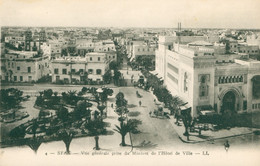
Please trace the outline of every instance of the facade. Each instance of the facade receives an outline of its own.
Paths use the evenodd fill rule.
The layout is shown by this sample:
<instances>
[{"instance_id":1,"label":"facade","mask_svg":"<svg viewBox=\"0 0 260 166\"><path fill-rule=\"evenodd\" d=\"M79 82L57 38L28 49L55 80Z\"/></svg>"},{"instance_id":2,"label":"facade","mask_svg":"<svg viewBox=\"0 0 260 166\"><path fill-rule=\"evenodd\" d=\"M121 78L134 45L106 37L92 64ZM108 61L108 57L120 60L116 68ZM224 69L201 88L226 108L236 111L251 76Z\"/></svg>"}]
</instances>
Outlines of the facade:
<instances>
[{"instance_id":1,"label":"facade","mask_svg":"<svg viewBox=\"0 0 260 166\"><path fill-rule=\"evenodd\" d=\"M86 58L78 57L60 57L62 58L58 58L51 60L51 68L52 78L52 82L57 83L61 82L66 83L71 83L84 82L87 78L87 76L85 75L87 71L87 62Z\"/></svg>"},{"instance_id":2,"label":"facade","mask_svg":"<svg viewBox=\"0 0 260 166\"><path fill-rule=\"evenodd\" d=\"M246 53L250 55L258 55L259 53L259 46L255 44L250 44L243 42L239 42L235 40L231 41L230 42L230 52L233 53L235 52L240 53Z\"/></svg>"},{"instance_id":3,"label":"facade","mask_svg":"<svg viewBox=\"0 0 260 166\"><path fill-rule=\"evenodd\" d=\"M80 56L74 57L63 57L54 59L51 61L52 80L54 82L59 82L61 81L65 83L84 83L87 81L96 81L98 82L103 81L103 75L107 72L109 68L109 64L113 59L113 57L108 54L104 53L98 53L94 52L92 53L87 53L84 58Z\"/></svg>"},{"instance_id":4,"label":"facade","mask_svg":"<svg viewBox=\"0 0 260 166\"><path fill-rule=\"evenodd\" d=\"M201 41L197 46L195 42L188 44L171 43L171 37L161 37L159 41L159 47L156 51L156 71L160 77L164 80L164 83L171 94L179 96L184 101L189 103L186 105L192 108L192 116L196 117L204 112L210 111L218 113L239 113L260 110L258 103L260 103L259 87L260 83L260 62L250 59L249 58L248 54L216 54L215 51L214 46L208 45L201 46Z\"/></svg>"},{"instance_id":5,"label":"facade","mask_svg":"<svg viewBox=\"0 0 260 166\"><path fill-rule=\"evenodd\" d=\"M36 81L42 77L50 73L49 69L49 65L48 56L40 56L42 57L36 56L38 52L26 52L10 51L3 57L1 57L1 71L2 81L13 82L29 82Z\"/></svg>"},{"instance_id":6,"label":"facade","mask_svg":"<svg viewBox=\"0 0 260 166\"><path fill-rule=\"evenodd\" d=\"M130 61L131 61L138 58L140 56L147 56L152 57L152 61L154 62L155 60L155 55L156 45L133 45L133 48L131 54L132 54L131 57Z\"/></svg>"}]
</instances>

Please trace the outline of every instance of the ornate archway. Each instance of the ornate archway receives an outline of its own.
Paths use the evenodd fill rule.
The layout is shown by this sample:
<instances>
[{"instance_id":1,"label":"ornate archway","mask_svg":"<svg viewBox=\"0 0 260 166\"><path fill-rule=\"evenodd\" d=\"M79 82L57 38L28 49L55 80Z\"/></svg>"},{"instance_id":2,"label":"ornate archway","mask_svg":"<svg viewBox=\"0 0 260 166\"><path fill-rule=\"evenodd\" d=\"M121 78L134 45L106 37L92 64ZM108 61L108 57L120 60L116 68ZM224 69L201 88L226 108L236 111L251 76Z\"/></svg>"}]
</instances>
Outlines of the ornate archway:
<instances>
[{"instance_id":1,"label":"ornate archway","mask_svg":"<svg viewBox=\"0 0 260 166\"><path fill-rule=\"evenodd\" d=\"M227 112L231 114L235 113L243 108L243 98L238 88L232 87L233 88L228 88L222 91L223 92L219 95L220 103L220 113L227 113Z\"/></svg>"},{"instance_id":2,"label":"ornate archway","mask_svg":"<svg viewBox=\"0 0 260 166\"><path fill-rule=\"evenodd\" d=\"M222 100L222 105L221 112L223 113L227 112L234 113L236 112L236 94L235 96L234 92L230 91L228 91L224 96Z\"/></svg>"}]
</instances>

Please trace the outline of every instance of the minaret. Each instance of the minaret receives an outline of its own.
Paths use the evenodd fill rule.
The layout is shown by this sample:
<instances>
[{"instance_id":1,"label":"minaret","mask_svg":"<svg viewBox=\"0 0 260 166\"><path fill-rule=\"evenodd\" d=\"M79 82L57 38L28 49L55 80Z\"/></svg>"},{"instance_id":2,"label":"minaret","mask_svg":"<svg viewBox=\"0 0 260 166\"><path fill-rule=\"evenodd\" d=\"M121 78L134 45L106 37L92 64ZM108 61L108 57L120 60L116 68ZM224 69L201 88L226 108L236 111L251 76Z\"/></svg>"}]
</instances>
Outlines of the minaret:
<instances>
[{"instance_id":1,"label":"minaret","mask_svg":"<svg viewBox=\"0 0 260 166\"><path fill-rule=\"evenodd\" d=\"M46 35L45 30L42 29L39 34L39 48L41 44L42 46L43 42L46 42Z\"/></svg>"},{"instance_id":2,"label":"minaret","mask_svg":"<svg viewBox=\"0 0 260 166\"><path fill-rule=\"evenodd\" d=\"M32 32L28 29L25 33L25 51L31 51L31 46L32 36Z\"/></svg>"}]
</instances>

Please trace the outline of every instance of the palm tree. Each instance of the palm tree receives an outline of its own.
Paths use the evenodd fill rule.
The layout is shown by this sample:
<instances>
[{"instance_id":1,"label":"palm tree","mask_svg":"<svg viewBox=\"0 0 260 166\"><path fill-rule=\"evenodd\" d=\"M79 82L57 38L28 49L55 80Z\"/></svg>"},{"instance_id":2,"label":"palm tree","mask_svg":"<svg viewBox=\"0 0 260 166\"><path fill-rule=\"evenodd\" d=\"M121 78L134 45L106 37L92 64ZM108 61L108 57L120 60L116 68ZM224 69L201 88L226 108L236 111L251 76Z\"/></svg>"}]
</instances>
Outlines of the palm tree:
<instances>
[{"instance_id":1,"label":"palm tree","mask_svg":"<svg viewBox=\"0 0 260 166\"><path fill-rule=\"evenodd\" d=\"M76 133L75 131L67 129L63 129L59 131L58 134L59 138L65 143L66 149L66 153L69 154L70 154L70 150L69 150L71 142L73 138Z\"/></svg>"},{"instance_id":2,"label":"palm tree","mask_svg":"<svg viewBox=\"0 0 260 166\"><path fill-rule=\"evenodd\" d=\"M99 136L100 134L105 132L106 128L105 130L105 123L98 119L94 119L96 120L90 121L87 123L86 122L85 128L88 129L92 136L93 134L95 141L95 147L92 149L99 150L100 150L99 143Z\"/></svg>"},{"instance_id":3,"label":"palm tree","mask_svg":"<svg viewBox=\"0 0 260 166\"><path fill-rule=\"evenodd\" d=\"M119 144L122 146L126 146L125 139L126 134L129 132L134 133L138 133L139 131L137 130L138 124L139 126L142 122L139 120L135 119L131 119L129 120L125 123L121 123L121 125L120 126L116 125L115 124L116 129L113 130L117 132L120 134L121 134L122 142Z\"/></svg>"}]
</instances>

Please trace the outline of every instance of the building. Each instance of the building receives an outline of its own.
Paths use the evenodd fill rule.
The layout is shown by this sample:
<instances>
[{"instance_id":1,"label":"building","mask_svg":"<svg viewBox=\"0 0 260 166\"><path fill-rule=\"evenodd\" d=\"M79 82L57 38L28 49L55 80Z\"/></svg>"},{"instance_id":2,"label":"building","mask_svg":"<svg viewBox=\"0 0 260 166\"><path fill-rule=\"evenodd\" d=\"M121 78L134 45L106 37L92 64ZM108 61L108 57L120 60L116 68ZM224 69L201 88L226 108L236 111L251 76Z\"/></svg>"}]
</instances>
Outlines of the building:
<instances>
[{"instance_id":1,"label":"building","mask_svg":"<svg viewBox=\"0 0 260 166\"><path fill-rule=\"evenodd\" d=\"M160 37L159 42L158 50L156 50L156 72L160 78L164 80L164 83L172 95L177 95L184 101L189 103L186 105L192 108L192 116L196 117L201 114L209 112L222 113L239 113L255 111L260 111L260 62L249 58L248 54L241 53L233 54L216 54L215 51L214 46L207 44L201 45L201 42L195 42L188 44L173 43L170 37Z\"/></svg>"},{"instance_id":2,"label":"building","mask_svg":"<svg viewBox=\"0 0 260 166\"><path fill-rule=\"evenodd\" d=\"M9 52L3 57L1 57L1 71L2 81L11 82L31 82L36 81L42 77L46 75L50 74L48 56L39 56L37 52L12 51L10 49Z\"/></svg>"},{"instance_id":3,"label":"building","mask_svg":"<svg viewBox=\"0 0 260 166\"><path fill-rule=\"evenodd\" d=\"M59 57L61 58L52 59L51 62L51 68L52 78L52 82L57 83L76 83L85 82L87 78L86 74L87 72L87 60L86 58L78 57Z\"/></svg>"},{"instance_id":4,"label":"building","mask_svg":"<svg viewBox=\"0 0 260 166\"><path fill-rule=\"evenodd\" d=\"M45 42L46 42L46 34L44 30L42 30L38 33L37 31L37 34L33 36L32 31L28 29L29 30L25 31L25 43L24 50L27 51L37 51L39 50L41 45Z\"/></svg>"},{"instance_id":5,"label":"building","mask_svg":"<svg viewBox=\"0 0 260 166\"><path fill-rule=\"evenodd\" d=\"M103 53L92 52L86 54L85 57L80 56L68 57L64 57L53 59L51 62L52 70L51 68L52 74L52 82L56 82L56 83L60 82L65 83L80 83L85 84L85 83L94 81L98 83L102 81L103 81L103 75L108 71L109 67L109 64L113 59L112 55L110 58L109 54Z\"/></svg>"},{"instance_id":6,"label":"building","mask_svg":"<svg viewBox=\"0 0 260 166\"><path fill-rule=\"evenodd\" d=\"M240 42L236 40L230 40L229 42L230 52L233 53L246 53L250 55L258 55L259 53L259 46L255 44L249 44L244 42Z\"/></svg>"},{"instance_id":7,"label":"building","mask_svg":"<svg viewBox=\"0 0 260 166\"><path fill-rule=\"evenodd\" d=\"M152 58L152 63L155 64L155 55L156 45L135 45L131 46L133 47L132 49L130 61L132 61L138 59L138 57L142 57L147 56Z\"/></svg>"}]
</instances>

